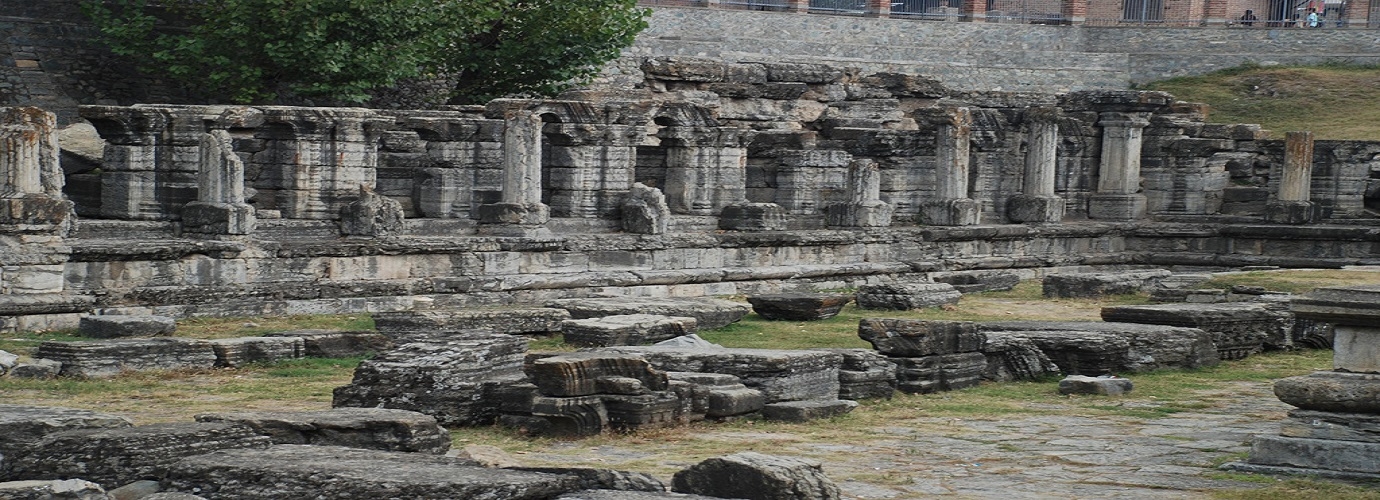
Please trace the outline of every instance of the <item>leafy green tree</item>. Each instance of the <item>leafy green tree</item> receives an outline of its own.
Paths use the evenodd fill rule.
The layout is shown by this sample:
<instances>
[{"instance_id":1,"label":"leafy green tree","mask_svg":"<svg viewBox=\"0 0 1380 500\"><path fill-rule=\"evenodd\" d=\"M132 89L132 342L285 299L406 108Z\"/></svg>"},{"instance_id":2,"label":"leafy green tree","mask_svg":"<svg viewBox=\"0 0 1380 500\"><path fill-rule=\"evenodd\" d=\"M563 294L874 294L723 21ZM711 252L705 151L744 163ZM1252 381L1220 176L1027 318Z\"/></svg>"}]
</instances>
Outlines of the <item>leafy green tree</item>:
<instances>
[{"instance_id":1,"label":"leafy green tree","mask_svg":"<svg viewBox=\"0 0 1380 500\"><path fill-rule=\"evenodd\" d=\"M117 54L134 57L145 70L167 75L207 93L243 103L270 102L284 93L356 104L369 100L372 91L412 79L442 79L459 83L448 95L436 97L453 103L476 102L504 95L550 95L597 73L602 64L616 57L645 26L646 10L637 8L634 0L85 0L84 8Z\"/></svg>"}]
</instances>

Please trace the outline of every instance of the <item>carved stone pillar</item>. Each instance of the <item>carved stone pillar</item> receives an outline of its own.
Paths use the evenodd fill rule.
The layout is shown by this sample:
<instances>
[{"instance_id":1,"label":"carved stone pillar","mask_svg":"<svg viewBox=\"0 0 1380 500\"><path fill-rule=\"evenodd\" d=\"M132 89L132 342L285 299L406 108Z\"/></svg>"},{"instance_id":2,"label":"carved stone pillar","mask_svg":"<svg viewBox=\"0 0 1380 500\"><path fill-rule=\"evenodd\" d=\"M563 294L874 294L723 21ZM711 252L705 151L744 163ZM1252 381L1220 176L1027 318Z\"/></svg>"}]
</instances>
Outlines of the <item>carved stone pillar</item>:
<instances>
[{"instance_id":1,"label":"carved stone pillar","mask_svg":"<svg viewBox=\"0 0 1380 500\"><path fill-rule=\"evenodd\" d=\"M752 132L730 127L664 127L658 135L666 146L666 178L663 190L672 213L686 215L713 215L721 212L724 207L746 201L746 179L747 143L751 141Z\"/></svg>"},{"instance_id":2,"label":"carved stone pillar","mask_svg":"<svg viewBox=\"0 0 1380 500\"><path fill-rule=\"evenodd\" d=\"M1315 221L1317 212L1315 204L1310 201L1311 177L1313 162L1314 139L1312 131L1291 131L1286 134L1284 161L1275 199L1268 201L1265 214L1267 222L1291 224L1303 224Z\"/></svg>"},{"instance_id":3,"label":"carved stone pillar","mask_svg":"<svg viewBox=\"0 0 1380 500\"><path fill-rule=\"evenodd\" d=\"M392 120L371 110L351 108L262 107L265 125L256 131L256 138L266 141L266 151L255 156L263 171L257 186L262 198L282 213L283 218L336 220L343 205L357 200L360 186L376 186L380 139L384 129Z\"/></svg>"},{"instance_id":4,"label":"carved stone pillar","mask_svg":"<svg viewBox=\"0 0 1380 500\"><path fill-rule=\"evenodd\" d=\"M255 224L254 208L246 203L244 181L245 170L242 160L233 150L230 133L223 130L214 130L205 134L200 145L200 168L198 176L198 200L186 205L183 210L183 227L185 232L215 235L247 235L253 231Z\"/></svg>"},{"instance_id":5,"label":"carved stone pillar","mask_svg":"<svg viewBox=\"0 0 1380 500\"><path fill-rule=\"evenodd\" d=\"M615 124L562 123L545 125L546 153L544 167L547 173L548 201L552 215L558 217L597 218L611 218L616 216L623 198L632 185L635 170L636 148L635 143L645 135L644 127Z\"/></svg>"},{"instance_id":6,"label":"carved stone pillar","mask_svg":"<svg viewBox=\"0 0 1380 500\"><path fill-rule=\"evenodd\" d=\"M503 188L500 203L480 206L478 211L481 223L480 234L510 236L546 236L550 234L543 226L548 222L550 215L549 207L541 202L542 190L541 164L542 152L542 118L529 110L512 110L505 115Z\"/></svg>"},{"instance_id":7,"label":"carved stone pillar","mask_svg":"<svg viewBox=\"0 0 1380 500\"><path fill-rule=\"evenodd\" d=\"M850 201L829 206L827 213L827 221L830 226L843 227L887 227L891 225L893 210L890 205L880 200L880 185L881 179L880 170L874 160L855 160L850 163L847 176L847 189Z\"/></svg>"},{"instance_id":8,"label":"carved stone pillar","mask_svg":"<svg viewBox=\"0 0 1380 500\"><path fill-rule=\"evenodd\" d=\"M1144 218L1146 212L1146 197L1141 191L1140 159L1144 128L1148 125L1148 113L1102 112L1099 122L1103 129L1098 186L1097 192L1089 198L1089 218L1128 221Z\"/></svg>"},{"instance_id":9,"label":"carved stone pillar","mask_svg":"<svg viewBox=\"0 0 1380 500\"><path fill-rule=\"evenodd\" d=\"M929 111L924 117L936 130L935 200L922 203L920 214L922 224L957 226L978 224L979 218L979 204L968 196L969 182L969 151L971 135L971 111L965 107L956 107Z\"/></svg>"},{"instance_id":10,"label":"carved stone pillar","mask_svg":"<svg viewBox=\"0 0 1380 500\"><path fill-rule=\"evenodd\" d=\"M1065 215L1066 201L1055 194L1055 187L1059 138L1058 123L1061 113L1060 108L1048 107L1032 107L1025 110L1025 121L1027 125L1027 153L1025 158L1022 193L1011 198L1007 206L1008 217L1014 222L1060 222Z\"/></svg>"},{"instance_id":11,"label":"carved stone pillar","mask_svg":"<svg viewBox=\"0 0 1380 500\"><path fill-rule=\"evenodd\" d=\"M844 151L830 150L801 150L785 152L780 159L776 175L776 188L774 201L788 213L807 215L823 212L825 190L839 187L840 178L852 159L851 155ZM830 177L836 177L831 183Z\"/></svg>"},{"instance_id":12,"label":"carved stone pillar","mask_svg":"<svg viewBox=\"0 0 1380 500\"><path fill-rule=\"evenodd\" d=\"M412 169L412 195L416 212L422 217L445 218L473 218L486 196L492 196L488 201L496 201L500 193L503 174L503 121L472 116L460 116L459 113L430 111L420 116L407 116L402 125L416 132L425 145L425 161L428 167Z\"/></svg>"}]
</instances>

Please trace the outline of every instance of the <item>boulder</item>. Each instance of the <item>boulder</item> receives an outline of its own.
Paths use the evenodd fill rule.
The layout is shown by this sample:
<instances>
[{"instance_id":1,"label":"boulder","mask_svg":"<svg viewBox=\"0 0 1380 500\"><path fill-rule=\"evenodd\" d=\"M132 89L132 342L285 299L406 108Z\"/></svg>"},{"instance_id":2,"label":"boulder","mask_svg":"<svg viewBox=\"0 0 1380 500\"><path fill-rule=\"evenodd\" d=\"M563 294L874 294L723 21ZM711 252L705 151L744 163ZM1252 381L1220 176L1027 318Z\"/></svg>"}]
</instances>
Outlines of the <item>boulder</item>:
<instances>
[{"instance_id":1,"label":"boulder","mask_svg":"<svg viewBox=\"0 0 1380 500\"><path fill-rule=\"evenodd\" d=\"M111 338L147 337L169 336L176 331L176 323L173 318L161 316L143 315L122 315L96 316L83 316L79 321L78 334L84 337L104 339Z\"/></svg>"},{"instance_id":2,"label":"boulder","mask_svg":"<svg viewBox=\"0 0 1380 500\"><path fill-rule=\"evenodd\" d=\"M984 336L973 322L867 318L859 321L858 336L872 344L877 351L890 357L915 357L980 351L984 342Z\"/></svg>"},{"instance_id":3,"label":"boulder","mask_svg":"<svg viewBox=\"0 0 1380 500\"><path fill-rule=\"evenodd\" d=\"M915 283L906 284L865 285L859 288L856 297L858 307L865 309L896 310L908 310L956 304L960 299L962 294L951 285L946 283Z\"/></svg>"},{"instance_id":4,"label":"boulder","mask_svg":"<svg viewBox=\"0 0 1380 500\"><path fill-rule=\"evenodd\" d=\"M0 499L11 500L109 500L113 498L98 484L80 479L65 479L63 480L33 480L0 482Z\"/></svg>"},{"instance_id":5,"label":"boulder","mask_svg":"<svg viewBox=\"0 0 1380 500\"><path fill-rule=\"evenodd\" d=\"M1113 376L1102 376L1092 377L1080 375L1070 375L1061 380L1058 387L1058 393L1066 395L1076 394L1095 395L1121 395L1131 392L1133 388L1132 380Z\"/></svg>"},{"instance_id":6,"label":"boulder","mask_svg":"<svg viewBox=\"0 0 1380 500\"><path fill-rule=\"evenodd\" d=\"M417 341L442 341L454 336L479 334L544 335L560 332L562 322L571 318L570 314L558 308L507 308L419 311L377 312L372 314L377 330L399 344Z\"/></svg>"},{"instance_id":7,"label":"boulder","mask_svg":"<svg viewBox=\"0 0 1380 500\"><path fill-rule=\"evenodd\" d=\"M1 350L0 351L0 376L6 375L18 362L19 357L17 355Z\"/></svg>"},{"instance_id":8,"label":"boulder","mask_svg":"<svg viewBox=\"0 0 1380 500\"><path fill-rule=\"evenodd\" d=\"M708 459L676 473L673 477L672 491L725 498L733 498L753 500L831 500L841 498L840 490L834 482L825 476L819 463L796 458L772 456L754 452L743 452L722 457Z\"/></svg>"},{"instance_id":9,"label":"boulder","mask_svg":"<svg viewBox=\"0 0 1380 500\"><path fill-rule=\"evenodd\" d=\"M1151 288L1160 281L1172 275L1169 270L1152 270L1111 273L1067 273L1046 275L1042 280L1043 296L1051 298L1092 298L1105 296L1136 293Z\"/></svg>"},{"instance_id":10,"label":"boulder","mask_svg":"<svg viewBox=\"0 0 1380 500\"><path fill-rule=\"evenodd\" d=\"M522 367L527 345L527 339L509 335L475 335L457 337L447 342L405 344L364 361L356 369L351 384L334 389L333 407L379 407L414 411L433 416L443 426L482 425L492 423L498 414L498 401L484 396L490 391L523 378Z\"/></svg>"},{"instance_id":11,"label":"boulder","mask_svg":"<svg viewBox=\"0 0 1380 500\"><path fill-rule=\"evenodd\" d=\"M339 358L368 356L393 348L393 342L387 335L374 331L295 330L269 333L264 337L294 337L301 338L303 342L303 355L310 357Z\"/></svg>"},{"instance_id":12,"label":"boulder","mask_svg":"<svg viewBox=\"0 0 1380 500\"><path fill-rule=\"evenodd\" d=\"M247 426L259 434L269 437L274 444L301 444L337 446L393 451L442 454L449 450L451 442L449 433L438 425L434 417L413 411L379 408L336 408L331 410L296 412L245 412L202 414L195 417L198 422L225 422Z\"/></svg>"},{"instance_id":13,"label":"boulder","mask_svg":"<svg viewBox=\"0 0 1380 500\"><path fill-rule=\"evenodd\" d=\"M897 365L897 390L908 393L929 393L954 390L975 386L980 383L987 366L986 356L979 352L968 352L917 357L894 357L890 359Z\"/></svg>"},{"instance_id":14,"label":"boulder","mask_svg":"<svg viewBox=\"0 0 1380 500\"><path fill-rule=\"evenodd\" d=\"M747 300L752 305L753 311L764 319L792 321L810 321L827 319L836 316L848 302L852 301L852 296L841 294L799 293L749 296Z\"/></svg>"},{"instance_id":15,"label":"boulder","mask_svg":"<svg viewBox=\"0 0 1380 500\"><path fill-rule=\"evenodd\" d=\"M201 340L177 338L150 338L146 339L118 339L70 342L48 341L42 342L33 353L34 358L48 359L62 363L60 375L97 378L114 376L126 371L189 369L208 369L215 366L217 358L211 344Z\"/></svg>"},{"instance_id":16,"label":"boulder","mask_svg":"<svg viewBox=\"0 0 1380 500\"><path fill-rule=\"evenodd\" d=\"M814 399L835 399L839 390L838 373L842 356L831 352L757 349L708 349L650 346L632 347L634 346L604 348L608 351L640 355L660 370L670 372L699 372L735 375L748 387L761 391L768 402Z\"/></svg>"},{"instance_id":17,"label":"boulder","mask_svg":"<svg viewBox=\"0 0 1380 500\"><path fill-rule=\"evenodd\" d=\"M569 320L562 322L561 328L564 341L568 344L585 347L599 347L649 344L695 333L698 327L694 317L676 317L645 314L633 314Z\"/></svg>"},{"instance_id":18,"label":"boulder","mask_svg":"<svg viewBox=\"0 0 1380 500\"><path fill-rule=\"evenodd\" d=\"M277 445L267 449L221 451L183 459L171 467L163 484L171 490L195 491L209 498L309 498L321 500L354 500L365 498L544 499L577 489L579 481L572 476L480 467L459 459L428 454L406 453L327 446Z\"/></svg>"},{"instance_id":19,"label":"boulder","mask_svg":"<svg viewBox=\"0 0 1380 500\"><path fill-rule=\"evenodd\" d=\"M108 429L71 430L50 434L7 457L6 479L54 479L80 477L111 488L139 480L160 478L171 464L183 457L198 455L217 450L243 448L267 448L270 440L255 433L247 427L223 423L175 423Z\"/></svg>"},{"instance_id":20,"label":"boulder","mask_svg":"<svg viewBox=\"0 0 1380 500\"><path fill-rule=\"evenodd\" d=\"M696 319L697 328L701 330L720 328L738 321L752 309L748 304L720 299L702 298L668 298L618 297L610 298L561 299L548 302L547 306L567 310L571 318L582 319L617 315L648 314L678 317L692 317Z\"/></svg>"},{"instance_id":21,"label":"boulder","mask_svg":"<svg viewBox=\"0 0 1380 500\"><path fill-rule=\"evenodd\" d=\"M239 337L235 338L215 339L205 341L210 344L217 358L216 366L233 368L240 367L248 363L263 362L271 362L302 358L305 350L303 339L296 337Z\"/></svg>"},{"instance_id":22,"label":"boulder","mask_svg":"<svg viewBox=\"0 0 1380 500\"><path fill-rule=\"evenodd\" d=\"M766 405L762 408L762 417L767 420L801 423L813 420L828 418L849 413L859 405L856 401L848 400L809 400L805 401L791 401L779 402Z\"/></svg>"},{"instance_id":23,"label":"boulder","mask_svg":"<svg viewBox=\"0 0 1380 500\"><path fill-rule=\"evenodd\" d=\"M57 377L60 373L62 366L60 362L44 359L35 359L28 362L19 362L9 371L9 376L16 378L39 379L45 379Z\"/></svg>"}]
</instances>

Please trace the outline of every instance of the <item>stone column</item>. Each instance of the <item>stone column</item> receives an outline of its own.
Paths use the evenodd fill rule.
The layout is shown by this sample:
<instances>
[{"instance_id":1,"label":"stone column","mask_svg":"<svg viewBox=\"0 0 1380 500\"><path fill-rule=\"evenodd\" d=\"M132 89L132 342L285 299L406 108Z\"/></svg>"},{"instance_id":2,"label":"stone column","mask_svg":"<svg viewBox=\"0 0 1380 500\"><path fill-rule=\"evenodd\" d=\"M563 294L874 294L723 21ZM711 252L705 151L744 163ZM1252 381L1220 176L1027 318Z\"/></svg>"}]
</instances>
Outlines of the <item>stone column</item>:
<instances>
[{"instance_id":1,"label":"stone column","mask_svg":"<svg viewBox=\"0 0 1380 500\"><path fill-rule=\"evenodd\" d=\"M262 155L262 174L258 185L260 204L270 203L279 210L283 218L329 220L338 219L342 207L357 200L360 186L376 186L380 141L384 128L391 126L393 119L379 114L372 110L353 108L276 107L261 107L265 125L256 131L256 138L265 139L266 149Z\"/></svg>"},{"instance_id":2,"label":"stone column","mask_svg":"<svg viewBox=\"0 0 1380 500\"><path fill-rule=\"evenodd\" d=\"M747 145L753 136L751 132L731 127L706 127L675 126L662 128L657 134L666 148L666 178L663 190L672 213L683 215L713 215L721 212L724 207L746 201L746 175Z\"/></svg>"},{"instance_id":3,"label":"stone column","mask_svg":"<svg viewBox=\"0 0 1380 500\"><path fill-rule=\"evenodd\" d=\"M849 202L835 204L828 207L827 214L828 225L839 227L887 227L891 225L893 210L891 205L879 200L881 178L880 171L874 160L855 160L850 163L846 180Z\"/></svg>"},{"instance_id":4,"label":"stone column","mask_svg":"<svg viewBox=\"0 0 1380 500\"><path fill-rule=\"evenodd\" d=\"M1014 222L1040 223L1045 222L1060 222L1065 214L1066 201L1055 194L1055 187L1059 138L1058 127L1061 109L1053 107L1031 107L1024 113L1027 126L1027 154L1025 158L1022 193L1011 198L1007 206L1008 217Z\"/></svg>"},{"instance_id":5,"label":"stone column","mask_svg":"<svg viewBox=\"0 0 1380 500\"><path fill-rule=\"evenodd\" d=\"M183 209L183 227L185 232L197 234L222 235L247 235L253 231L255 224L254 208L246 203L244 180L245 170L243 162L233 150L231 134L224 130L214 130L205 134L200 144L197 201L188 203Z\"/></svg>"},{"instance_id":6,"label":"stone column","mask_svg":"<svg viewBox=\"0 0 1380 500\"><path fill-rule=\"evenodd\" d=\"M545 137L555 143L545 147L545 158L543 166L546 172L547 198L552 216L579 218L614 218L625 195L632 185L635 171L636 142L645 136L646 130L641 126L595 123L562 123L544 125Z\"/></svg>"},{"instance_id":7,"label":"stone column","mask_svg":"<svg viewBox=\"0 0 1380 500\"><path fill-rule=\"evenodd\" d=\"M1286 134L1284 161L1275 199L1270 200L1267 204L1265 216L1267 221L1275 223L1292 224L1303 224L1316 221L1316 205L1310 201L1311 176L1313 165L1314 138L1312 131L1291 131Z\"/></svg>"},{"instance_id":8,"label":"stone column","mask_svg":"<svg viewBox=\"0 0 1380 500\"><path fill-rule=\"evenodd\" d=\"M1280 436L1256 436L1247 462L1227 464L1227 468L1252 472L1308 474L1357 479L1374 479L1380 470L1375 457L1380 457L1380 285L1322 288L1294 300L1290 306L1297 317L1335 324L1334 353L1334 371L1321 371L1308 375L1285 378L1276 382L1274 391L1281 401L1296 407L1281 425Z\"/></svg>"},{"instance_id":9,"label":"stone column","mask_svg":"<svg viewBox=\"0 0 1380 500\"><path fill-rule=\"evenodd\" d=\"M949 226L973 225L979 222L979 204L968 197L969 181L969 154L971 134L971 110L965 107L955 107L929 111L924 117L936 130L935 200L923 203L920 210L921 222L925 224Z\"/></svg>"},{"instance_id":10,"label":"stone column","mask_svg":"<svg viewBox=\"0 0 1380 500\"><path fill-rule=\"evenodd\" d=\"M1144 218L1146 212L1146 196L1141 193L1140 156L1144 129L1149 123L1147 113L1103 112L1098 123L1103 129L1098 186L1097 191L1089 199L1089 218L1128 221Z\"/></svg>"},{"instance_id":11,"label":"stone column","mask_svg":"<svg viewBox=\"0 0 1380 500\"><path fill-rule=\"evenodd\" d=\"M541 202L542 190L541 162L542 158L542 118L531 111L517 110L506 113L505 120L502 192L500 203L480 206L478 211L481 224L480 234L508 236L546 236L551 233L543 227L549 220L549 207Z\"/></svg>"},{"instance_id":12,"label":"stone column","mask_svg":"<svg viewBox=\"0 0 1380 500\"><path fill-rule=\"evenodd\" d=\"M59 163L56 115L33 107L0 107L0 331L65 328L75 327L78 312L88 310L94 302L91 298L65 295L64 269L72 251L63 240L74 225L73 205L62 196L64 178Z\"/></svg>"},{"instance_id":13,"label":"stone column","mask_svg":"<svg viewBox=\"0 0 1380 500\"><path fill-rule=\"evenodd\" d=\"M833 150L796 150L783 153L776 174L776 187L774 201L790 214L811 215L820 213L824 207L824 194L826 189L839 187L838 173L845 172L852 158L848 152ZM831 173L837 178L831 183L828 179Z\"/></svg>"}]
</instances>

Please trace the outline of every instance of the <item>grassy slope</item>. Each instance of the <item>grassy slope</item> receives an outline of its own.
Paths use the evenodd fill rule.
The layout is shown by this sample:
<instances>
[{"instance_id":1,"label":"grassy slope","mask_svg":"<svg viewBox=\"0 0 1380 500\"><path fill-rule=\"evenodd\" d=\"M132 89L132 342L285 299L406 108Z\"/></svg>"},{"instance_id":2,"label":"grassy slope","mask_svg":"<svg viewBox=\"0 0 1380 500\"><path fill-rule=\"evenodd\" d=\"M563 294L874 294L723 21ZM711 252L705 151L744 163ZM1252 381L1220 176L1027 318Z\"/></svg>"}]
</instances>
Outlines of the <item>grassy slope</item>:
<instances>
[{"instance_id":1,"label":"grassy slope","mask_svg":"<svg viewBox=\"0 0 1380 500\"><path fill-rule=\"evenodd\" d=\"M1272 138L1282 138L1285 132L1295 130L1312 130L1318 139L1353 140L1380 140L1380 67L1327 65L1315 67L1269 67L1249 66L1231 69L1201 76L1176 78L1144 85L1142 89L1168 91L1180 100L1206 103L1211 106L1209 121L1217 123L1257 123L1269 130Z\"/></svg>"}]
</instances>

